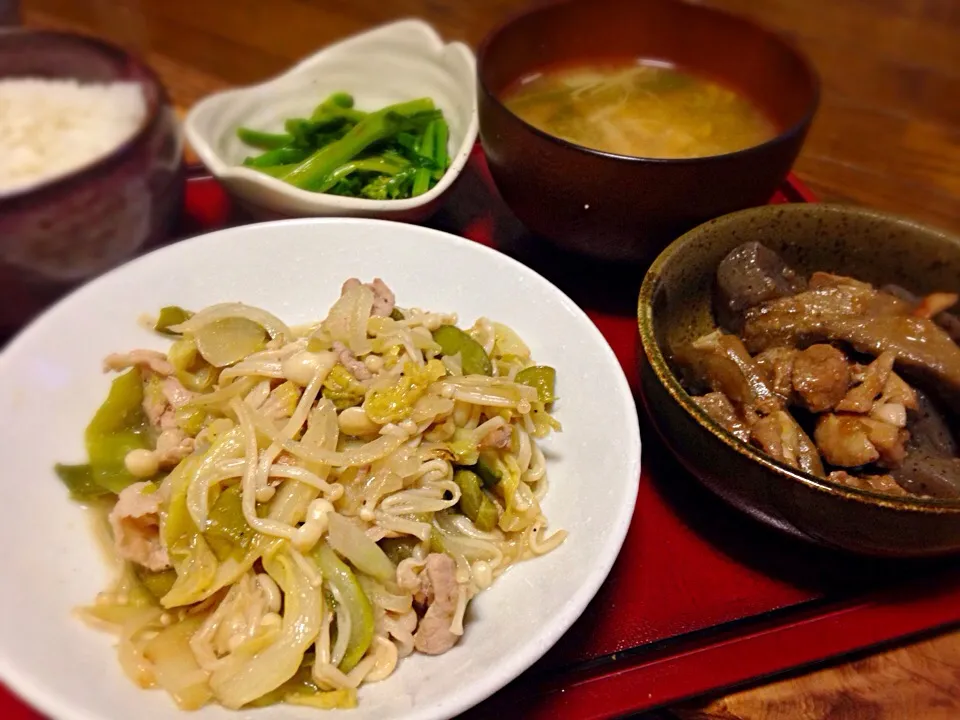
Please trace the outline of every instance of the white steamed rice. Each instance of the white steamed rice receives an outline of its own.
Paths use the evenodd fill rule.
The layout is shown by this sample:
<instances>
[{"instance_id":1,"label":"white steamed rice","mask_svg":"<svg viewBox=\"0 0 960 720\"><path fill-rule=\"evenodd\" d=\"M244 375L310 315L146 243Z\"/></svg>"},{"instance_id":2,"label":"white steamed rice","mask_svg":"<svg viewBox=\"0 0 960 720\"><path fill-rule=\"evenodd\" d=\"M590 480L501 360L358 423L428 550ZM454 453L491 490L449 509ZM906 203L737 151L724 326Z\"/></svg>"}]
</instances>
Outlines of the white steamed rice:
<instances>
[{"instance_id":1,"label":"white steamed rice","mask_svg":"<svg viewBox=\"0 0 960 720\"><path fill-rule=\"evenodd\" d=\"M143 123L146 113L146 102L139 84L132 82L97 84L82 84L74 80L18 78L0 80L0 193L49 180L73 171L109 153L133 135Z\"/></svg>"}]
</instances>

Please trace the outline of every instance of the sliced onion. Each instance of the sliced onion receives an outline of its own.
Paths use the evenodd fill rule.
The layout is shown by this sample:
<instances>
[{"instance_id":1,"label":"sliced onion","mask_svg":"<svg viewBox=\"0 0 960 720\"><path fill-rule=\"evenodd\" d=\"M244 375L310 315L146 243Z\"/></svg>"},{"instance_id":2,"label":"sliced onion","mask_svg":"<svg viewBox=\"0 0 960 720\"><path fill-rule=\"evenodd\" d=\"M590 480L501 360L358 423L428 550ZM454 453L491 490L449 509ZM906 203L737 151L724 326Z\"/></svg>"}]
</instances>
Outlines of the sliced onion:
<instances>
[{"instance_id":1,"label":"sliced onion","mask_svg":"<svg viewBox=\"0 0 960 720\"><path fill-rule=\"evenodd\" d=\"M280 686L294 675L302 663L304 654L320 631L322 612L322 595L312 586L308 576L289 554L285 553L264 558L264 568L280 587L284 594L284 607L282 629L275 642L251 656L239 651L226 656L221 664L212 674L210 684L222 704L231 709L238 709Z\"/></svg>"},{"instance_id":2,"label":"sliced onion","mask_svg":"<svg viewBox=\"0 0 960 720\"><path fill-rule=\"evenodd\" d=\"M265 329L272 338L281 337L285 339L291 338L293 334L289 327L281 320L274 315L262 309L240 303L221 303L205 308L184 322L168 328L170 331L182 334L194 334L201 328L210 323L227 318L244 318L253 322Z\"/></svg>"},{"instance_id":3,"label":"sliced onion","mask_svg":"<svg viewBox=\"0 0 960 720\"><path fill-rule=\"evenodd\" d=\"M334 550L362 572L383 581L392 579L396 573L396 568L376 542L369 538L364 531L351 521L336 513L328 515L328 542Z\"/></svg>"},{"instance_id":4,"label":"sliced onion","mask_svg":"<svg viewBox=\"0 0 960 720\"><path fill-rule=\"evenodd\" d=\"M357 447L341 452L316 447L284 437L271 420L261 413L251 410L250 415L256 430L281 448L302 459L329 466L343 468L367 465L391 454L410 438L405 435L382 435L375 440Z\"/></svg>"},{"instance_id":5,"label":"sliced onion","mask_svg":"<svg viewBox=\"0 0 960 720\"><path fill-rule=\"evenodd\" d=\"M520 337L512 328L497 322L491 322L495 335L495 342L494 349L495 353L501 357L509 355L515 355L524 359L530 359L530 352L529 348Z\"/></svg>"},{"instance_id":6,"label":"sliced onion","mask_svg":"<svg viewBox=\"0 0 960 720\"><path fill-rule=\"evenodd\" d=\"M409 612L412 608L413 597L411 593L396 594L392 593L383 585L369 577L361 574L357 579L368 598L375 605L385 610L399 615Z\"/></svg>"},{"instance_id":7,"label":"sliced onion","mask_svg":"<svg viewBox=\"0 0 960 720\"><path fill-rule=\"evenodd\" d=\"M342 342L356 355L363 355L371 352L371 342L367 336L367 323L371 315L374 298L373 290L363 285L356 285L346 290L332 307L322 327L331 339Z\"/></svg>"},{"instance_id":8,"label":"sliced onion","mask_svg":"<svg viewBox=\"0 0 960 720\"><path fill-rule=\"evenodd\" d=\"M206 361L215 367L224 367L236 363L265 348L268 335L262 325L245 317L225 317L206 323L195 331L194 338L199 352Z\"/></svg>"},{"instance_id":9,"label":"sliced onion","mask_svg":"<svg viewBox=\"0 0 960 720\"><path fill-rule=\"evenodd\" d=\"M243 377L229 384L220 387L212 392L196 395L182 407L197 408L206 408L219 405L226 405L232 398L245 395L257 385L257 379L253 377Z\"/></svg>"},{"instance_id":10,"label":"sliced onion","mask_svg":"<svg viewBox=\"0 0 960 720\"><path fill-rule=\"evenodd\" d=\"M189 645L189 640L202 623L203 617L194 617L160 631L146 646L143 654L153 663L156 682L171 695L181 710L197 710L211 699L213 694L208 683L208 675L200 667Z\"/></svg>"}]
</instances>

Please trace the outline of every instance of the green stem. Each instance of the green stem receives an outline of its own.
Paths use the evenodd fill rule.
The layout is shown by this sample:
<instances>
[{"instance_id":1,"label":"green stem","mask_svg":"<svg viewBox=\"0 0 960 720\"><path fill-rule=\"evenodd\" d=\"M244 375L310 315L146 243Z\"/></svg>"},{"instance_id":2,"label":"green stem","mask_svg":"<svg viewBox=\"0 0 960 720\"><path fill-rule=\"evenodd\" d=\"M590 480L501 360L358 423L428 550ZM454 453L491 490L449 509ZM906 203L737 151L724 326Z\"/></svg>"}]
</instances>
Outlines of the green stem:
<instances>
[{"instance_id":1,"label":"green stem","mask_svg":"<svg viewBox=\"0 0 960 720\"><path fill-rule=\"evenodd\" d=\"M322 183L326 177L338 167L348 162L372 144L389 137L404 128L410 117L422 112L428 112L434 109L434 104L428 97L386 107L366 116L341 139L319 149L287 175L283 179L297 187L311 189Z\"/></svg>"},{"instance_id":2,"label":"green stem","mask_svg":"<svg viewBox=\"0 0 960 720\"><path fill-rule=\"evenodd\" d=\"M434 143L434 160L437 166L434 172L434 180L439 180L446 171L449 165L450 161L447 148L449 139L449 128L445 120L439 119L435 121L436 129Z\"/></svg>"},{"instance_id":3,"label":"green stem","mask_svg":"<svg viewBox=\"0 0 960 720\"><path fill-rule=\"evenodd\" d=\"M399 158L395 159L377 156L369 158L359 159L346 163L332 171L322 183L316 188L320 192L326 192L342 179L355 172L369 172L387 175L394 175L409 167L409 163Z\"/></svg>"},{"instance_id":4,"label":"green stem","mask_svg":"<svg viewBox=\"0 0 960 720\"><path fill-rule=\"evenodd\" d=\"M427 127L424 132L417 150L418 154L428 159L432 160L434 155L434 149L437 121L432 121ZM431 170L427 168L418 168L414 180L411 192L411 196L417 196L423 194L429 190L431 174Z\"/></svg>"},{"instance_id":5,"label":"green stem","mask_svg":"<svg viewBox=\"0 0 960 720\"><path fill-rule=\"evenodd\" d=\"M237 128L237 135L240 140L249 146L265 150L271 150L283 147L293 141L292 135L285 133L271 133L263 132L243 127Z\"/></svg>"},{"instance_id":6,"label":"green stem","mask_svg":"<svg viewBox=\"0 0 960 720\"><path fill-rule=\"evenodd\" d=\"M270 150L256 157L249 157L245 159L243 164L248 167L261 168L274 167L274 166L299 163L309 156L311 150L297 147L283 147Z\"/></svg>"},{"instance_id":7,"label":"green stem","mask_svg":"<svg viewBox=\"0 0 960 720\"><path fill-rule=\"evenodd\" d=\"M252 169L256 170L272 177L278 178L282 179L285 175L297 167L297 164L293 163L290 164L278 165L267 167L252 167Z\"/></svg>"}]
</instances>

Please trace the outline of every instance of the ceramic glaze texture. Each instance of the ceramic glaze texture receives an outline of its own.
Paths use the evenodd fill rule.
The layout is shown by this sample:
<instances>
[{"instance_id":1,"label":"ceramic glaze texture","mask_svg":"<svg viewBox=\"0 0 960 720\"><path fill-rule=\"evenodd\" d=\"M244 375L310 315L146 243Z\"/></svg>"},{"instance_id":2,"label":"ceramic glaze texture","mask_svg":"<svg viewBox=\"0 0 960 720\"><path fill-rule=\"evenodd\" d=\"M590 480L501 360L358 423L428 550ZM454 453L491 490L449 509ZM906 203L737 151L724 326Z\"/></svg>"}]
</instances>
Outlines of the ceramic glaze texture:
<instances>
[{"instance_id":1,"label":"ceramic glaze texture","mask_svg":"<svg viewBox=\"0 0 960 720\"><path fill-rule=\"evenodd\" d=\"M179 214L183 188L181 135L178 124L164 89L152 71L120 49L94 39L55 32L8 30L0 32L0 78L34 77L76 79L81 82L136 82L143 91L147 110L145 122L132 137L105 156L63 176L18 190L0 193L0 284L4 289L4 301L0 306L0 330L13 330L76 285L123 262L144 248L164 240Z\"/></svg>"},{"instance_id":2,"label":"ceramic glaze texture","mask_svg":"<svg viewBox=\"0 0 960 720\"><path fill-rule=\"evenodd\" d=\"M641 375L644 392L658 430L681 461L714 492L756 519L810 540L856 552L879 556L908 557L960 552L960 502L919 498L897 498L860 491L819 479L772 460L756 448L739 441L707 417L682 388L669 362L670 348L700 336L716 327L711 309L717 264L735 247L746 241L759 241L782 255L787 263L807 275L818 270L847 275L879 285L894 283L921 294L937 291L960 292L960 239L905 219L871 210L837 205L774 205L742 211L705 223L674 242L657 258L644 279L638 307L640 334L646 356Z\"/></svg>"},{"instance_id":3,"label":"ceramic glaze texture","mask_svg":"<svg viewBox=\"0 0 960 720\"><path fill-rule=\"evenodd\" d=\"M507 684L546 652L579 616L610 571L628 529L639 485L640 439L636 406L619 362L598 329L573 302L542 277L507 256L470 241L412 225L360 219L302 219L239 227L184 241L138 259L84 287L40 318L0 354L0 404L18 418L0 437L8 477L20 479L15 501L0 503L0 545L19 548L0 567L0 678L56 720L170 720L181 717L199 720L296 720L319 717L315 709L284 706L238 713L212 706L187 715L179 713L164 692L139 690L121 673L111 636L86 627L70 612L75 606L92 602L110 578L82 508L71 502L53 470L54 463L83 461L83 430L107 392L111 377L102 373L102 357L115 350L168 347L170 342L137 324L138 315L172 303L195 309L222 301L240 301L265 308L293 325L323 318L348 277L382 278L395 292L400 305L456 312L465 327L483 315L512 326L528 344L536 361L556 367L558 400L554 411L564 430L543 442L550 486L542 504L550 530L564 528L571 534L556 551L513 567L470 603L463 639L445 655L407 657L387 680L360 688L358 709L336 712L338 719L403 720L453 717Z\"/></svg>"},{"instance_id":4,"label":"ceramic glaze texture","mask_svg":"<svg viewBox=\"0 0 960 720\"><path fill-rule=\"evenodd\" d=\"M421 221L437 208L439 200L465 166L477 135L475 100L475 59L469 48L461 43L445 44L430 26L420 21L406 19L333 44L304 60L279 77L254 86L217 93L202 100L189 113L185 122L186 136L204 164L234 196L260 217L322 216L327 215L377 217L399 220ZM437 185L425 194L409 199L382 201L338 196L305 191L241 165L244 158L254 152L235 136L239 125L270 131L282 130L286 118L308 116L316 105L333 92L344 91L354 95L357 109L373 110L389 104L429 96L443 112L450 129L449 147L451 166Z\"/></svg>"}]
</instances>

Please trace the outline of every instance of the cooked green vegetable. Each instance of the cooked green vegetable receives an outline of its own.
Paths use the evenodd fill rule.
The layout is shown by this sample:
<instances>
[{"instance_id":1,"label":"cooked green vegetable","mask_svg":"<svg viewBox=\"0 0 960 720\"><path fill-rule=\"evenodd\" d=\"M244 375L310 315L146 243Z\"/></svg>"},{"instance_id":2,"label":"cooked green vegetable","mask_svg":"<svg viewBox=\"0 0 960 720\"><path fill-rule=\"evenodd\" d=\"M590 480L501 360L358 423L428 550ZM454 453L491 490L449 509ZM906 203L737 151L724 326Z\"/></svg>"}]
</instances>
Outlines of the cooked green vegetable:
<instances>
[{"instance_id":1,"label":"cooked green vegetable","mask_svg":"<svg viewBox=\"0 0 960 720\"><path fill-rule=\"evenodd\" d=\"M495 468L495 464L486 460L482 456L470 469L474 472L482 479L484 486L490 488L496 486L502 478L502 472Z\"/></svg>"},{"instance_id":2,"label":"cooked green vegetable","mask_svg":"<svg viewBox=\"0 0 960 720\"><path fill-rule=\"evenodd\" d=\"M169 569L155 572L138 565L136 565L134 571L137 577L146 590L158 601L169 592L176 580L177 576L175 570Z\"/></svg>"},{"instance_id":3,"label":"cooked green vegetable","mask_svg":"<svg viewBox=\"0 0 960 720\"><path fill-rule=\"evenodd\" d=\"M464 375L480 374L490 376L493 370L492 362L482 346L465 332L452 325L443 325L432 333L435 342L441 346L441 354L451 356L460 353L462 371Z\"/></svg>"},{"instance_id":4,"label":"cooked green vegetable","mask_svg":"<svg viewBox=\"0 0 960 720\"><path fill-rule=\"evenodd\" d=\"M417 151L420 156L432 159L434 148L434 141L436 134L436 122L431 122L427 127L418 144ZM413 187L410 193L414 196L422 194L428 190L430 180L432 176L430 167L425 166L418 168L414 177Z\"/></svg>"},{"instance_id":5,"label":"cooked green vegetable","mask_svg":"<svg viewBox=\"0 0 960 720\"><path fill-rule=\"evenodd\" d=\"M175 422L178 428L188 435L192 437L196 436L202 429L207 419L207 414L203 409L187 406L176 408L175 415Z\"/></svg>"},{"instance_id":6,"label":"cooked green vegetable","mask_svg":"<svg viewBox=\"0 0 960 720\"><path fill-rule=\"evenodd\" d=\"M327 126L341 120L353 123L357 123L365 117L368 113L354 109L354 98L349 94L342 92L335 92L316 107L310 117L310 122L320 127Z\"/></svg>"},{"instance_id":7,"label":"cooked green vegetable","mask_svg":"<svg viewBox=\"0 0 960 720\"><path fill-rule=\"evenodd\" d=\"M304 706L319 709L351 709L357 707L357 691L353 688L343 688L334 690L322 691L317 691L313 693L302 693L294 692L287 695L284 700L289 704Z\"/></svg>"},{"instance_id":8,"label":"cooked green vegetable","mask_svg":"<svg viewBox=\"0 0 960 720\"><path fill-rule=\"evenodd\" d=\"M349 109L354 107L354 98L349 94L345 92L334 92L325 100L317 106L310 119L316 119L336 108Z\"/></svg>"},{"instance_id":9,"label":"cooked green vegetable","mask_svg":"<svg viewBox=\"0 0 960 720\"><path fill-rule=\"evenodd\" d=\"M438 528L434 526L430 535L429 544L431 553L447 553L447 549L441 533Z\"/></svg>"},{"instance_id":10,"label":"cooked green vegetable","mask_svg":"<svg viewBox=\"0 0 960 720\"><path fill-rule=\"evenodd\" d=\"M449 159L447 148L449 129L446 123L441 117L429 123L416 148L418 168L415 173L411 195L416 196L427 192L432 185L441 178L449 164Z\"/></svg>"},{"instance_id":11,"label":"cooked green vegetable","mask_svg":"<svg viewBox=\"0 0 960 720\"><path fill-rule=\"evenodd\" d=\"M454 463L457 465L467 467L475 465L479 457L479 449L478 444L480 439L475 437L473 431L462 428L455 429L453 437L447 442L447 447L454 456Z\"/></svg>"},{"instance_id":12,"label":"cooked green vegetable","mask_svg":"<svg viewBox=\"0 0 960 720\"><path fill-rule=\"evenodd\" d=\"M440 180L450 164L448 149L449 129L441 111L435 109L432 99L422 98L385 107L369 113L355 109L353 96L340 92L331 95L317 106L309 118L288 118L284 124L286 133L264 133L246 128L238 128L238 137L247 144L267 152L246 158L243 165L307 190L379 200L408 198L426 192Z\"/></svg>"},{"instance_id":13,"label":"cooked green vegetable","mask_svg":"<svg viewBox=\"0 0 960 720\"><path fill-rule=\"evenodd\" d=\"M242 317L226 317L206 324L196 330L195 335L196 346L201 356L213 367L225 367L265 348L268 337L266 330L256 322Z\"/></svg>"},{"instance_id":14,"label":"cooked green vegetable","mask_svg":"<svg viewBox=\"0 0 960 720\"><path fill-rule=\"evenodd\" d=\"M344 365L338 364L331 371L323 382L321 392L323 397L331 400L338 411L361 404L366 394L366 387L356 379Z\"/></svg>"},{"instance_id":15,"label":"cooked green vegetable","mask_svg":"<svg viewBox=\"0 0 960 720\"><path fill-rule=\"evenodd\" d=\"M195 392L208 392L218 379L218 373L217 369L205 362L201 362L195 363L196 369L189 371L177 371L176 376L179 382L188 390Z\"/></svg>"},{"instance_id":16,"label":"cooked green vegetable","mask_svg":"<svg viewBox=\"0 0 960 720\"><path fill-rule=\"evenodd\" d=\"M244 706L246 708L259 708L283 702L289 694L314 693L319 690L312 678L312 665L305 662L298 670L294 676L278 687Z\"/></svg>"},{"instance_id":17,"label":"cooked green vegetable","mask_svg":"<svg viewBox=\"0 0 960 720\"><path fill-rule=\"evenodd\" d=\"M58 476L67 487L72 497L77 500L83 501L110 494L108 490L94 480L92 468L89 464L71 465L57 464L54 469Z\"/></svg>"},{"instance_id":18,"label":"cooked green vegetable","mask_svg":"<svg viewBox=\"0 0 960 720\"><path fill-rule=\"evenodd\" d=\"M492 531L496 525L499 513L495 504L483 491L481 478L475 473L467 469L458 469L454 475L454 481L460 489L461 495L458 505L463 514L473 521L476 527L482 531Z\"/></svg>"},{"instance_id":19,"label":"cooked green vegetable","mask_svg":"<svg viewBox=\"0 0 960 720\"><path fill-rule=\"evenodd\" d=\"M555 387L556 373L555 369L549 366L532 366L524 369L517 373L514 379L518 383L535 388L538 392L539 401L545 404L553 403L555 399L554 391Z\"/></svg>"},{"instance_id":20,"label":"cooked green vegetable","mask_svg":"<svg viewBox=\"0 0 960 720\"><path fill-rule=\"evenodd\" d=\"M360 571L381 581L395 579L396 569L379 545L367 535L364 530L340 514L334 513L328 516L329 527L327 535L327 542L336 552Z\"/></svg>"},{"instance_id":21,"label":"cooked green vegetable","mask_svg":"<svg viewBox=\"0 0 960 720\"><path fill-rule=\"evenodd\" d=\"M211 508L208 517L207 526L204 532L204 537L219 561L223 562L230 557L242 558L254 539L256 533L248 524L243 514L239 483L230 487L223 491Z\"/></svg>"},{"instance_id":22,"label":"cooked green vegetable","mask_svg":"<svg viewBox=\"0 0 960 720\"><path fill-rule=\"evenodd\" d=\"M381 179L386 184L396 175L405 171L411 167L410 163L401 156L384 155L386 156L354 160L346 163L330 173L316 189L320 192L326 192L344 181L350 176L356 173L377 173L376 179Z\"/></svg>"},{"instance_id":23,"label":"cooked green vegetable","mask_svg":"<svg viewBox=\"0 0 960 720\"><path fill-rule=\"evenodd\" d=\"M285 164L298 164L310 155L310 149L305 147L299 147L287 146L268 151L261 155L254 157L249 157L245 159L243 164L249 167L260 168L268 168Z\"/></svg>"},{"instance_id":24,"label":"cooked green vegetable","mask_svg":"<svg viewBox=\"0 0 960 720\"><path fill-rule=\"evenodd\" d=\"M107 397L94 416L85 432L85 442L88 455L92 482L109 492L118 493L128 486L142 479L134 476L126 469L125 458L130 451L137 449L148 449L152 448L148 434L148 423L142 407L144 392L140 369L134 368L114 379Z\"/></svg>"},{"instance_id":25,"label":"cooked green vegetable","mask_svg":"<svg viewBox=\"0 0 960 720\"><path fill-rule=\"evenodd\" d=\"M269 150L281 148L292 142L294 138L290 134L282 133L267 133L243 127L239 127L237 131L238 138L247 145L260 149Z\"/></svg>"},{"instance_id":26,"label":"cooked green vegetable","mask_svg":"<svg viewBox=\"0 0 960 720\"><path fill-rule=\"evenodd\" d=\"M272 177L280 178L282 177L296 167L295 163L278 165L267 167L253 167L251 168Z\"/></svg>"},{"instance_id":27,"label":"cooked green vegetable","mask_svg":"<svg viewBox=\"0 0 960 720\"><path fill-rule=\"evenodd\" d=\"M320 569L324 583L334 588L350 617L350 636L346 652L339 666L340 671L348 672L362 659L373 639L374 627L374 619L372 607L352 571L337 555L326 541L321 541L311 553Z\"/></svg>"},{"instance_id":28,"label":"cooked green vegetable","mask_svg":"<svg viewBox=\"0 0 960 720\"><path fill-rule=\"evenodd\" d=\"M324 180L340 166L352 160L371 145L384 140L402 131L409 131L425 124L423 120L432 120L435 111L432 100L424 98L386 107L365 117L358 123L341 139L318 149L306 160L284 178L288 182L303 189L313 189L323 184Z\"/></svg>"},{"instance_id":29,"label":"cooked green vegetable","mask_svg":"<svg viewBox=\"0 0 960 720\"><path fill-rule=\"evenodd\" d=\"M432 156L434 163L434 175L433 179L438 181L443 175L450 163L450 158L448 153L449 131L449 127L444 119L434 121L433 155Z\"/></svg>"},{"instance_id":30,"label":"cooked green vegetable","mask_svg":"<svg viewBox=\"0 0 960 720\"><path fill-rule=\"evenodd\" d=\"M157 331L167 335L180 335L168 330L169 327L180 324L191 317L192 313L178 306L169 306L161 308L154 329Z\"/></svg>"},{"instance_id":31,"label":"cooked green vegetable","mask_svg":"<svg viewBox=\"0 0 960 720\"><path fill-rule=\"evenodd\" d=\"M414 551L419 543L419 539L408 537L390 538L381 539L378 544L387 556L395 565L399 565L400 562L413 556Z\"/></svg>"},{"instance_id":32,"label":"cooked green vegetable","mask_svg":"<svg viewBox=\"0 0 960 720\"><path fill-rule=\"evenodd\" d=\"M417 401L426 394L430 385L444 376L447 372L440 361L434 359L421 367L412 362L405 362L403 374L396 383L387 387L371 389L362 405L370 419L381 425L391 422L400 422L410 415Z\"/></svg>"}]
</instances>

